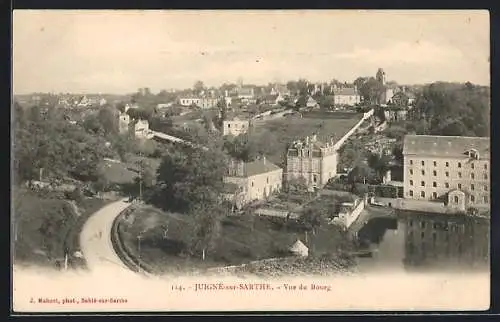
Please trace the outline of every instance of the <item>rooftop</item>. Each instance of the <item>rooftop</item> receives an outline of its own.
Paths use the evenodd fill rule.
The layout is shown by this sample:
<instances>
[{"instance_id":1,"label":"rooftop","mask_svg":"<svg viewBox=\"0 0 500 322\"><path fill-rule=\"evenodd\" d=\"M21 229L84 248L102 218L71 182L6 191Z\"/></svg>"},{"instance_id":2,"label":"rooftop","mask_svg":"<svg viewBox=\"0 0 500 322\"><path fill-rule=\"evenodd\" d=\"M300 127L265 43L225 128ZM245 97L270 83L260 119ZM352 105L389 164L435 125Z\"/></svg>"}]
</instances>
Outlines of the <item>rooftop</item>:
<instances>
[{"instance_id":1,"label":"rooftop","mask_svg":"<svg viewBox=\"0 0 500 322\"><path fill-rule=\"evenodd\" d=\"M490 137L471 137L449 136L412 135L406 135L404 139L404 144L403 155L410 155L421 154L430 155L434 155L446 157L465 158L467 151L473 149L477 150L480 159L489 159L490 149Z\"/></svg>"},{"instance_id":2,"label":"rooftop","mask_svg":"<svg viewBox=\"0 0 500 322\"><path fill-rule=\"evenodd\" d=\"M236 170L236 173L238 173L239 166L243 173L236 175L238 176L249 177L278 170L281 170L281 168L269 161L264 158L260 159L250 162L235 162L230 165L230 170Z\"/></svg>"},{"instance_id":3,"label":"rooftop","mask_svg":"<svg viewBox=\"0 0 500 322\"><path fill-rule=\"evenodd\" d=\"M254 89L251 87L243 87L238 89L238 95L253 95L254 93Z\"/></svg>"},{"instance_id":4,"label":"rooftop","mask_svg":"<svg viewBox=\"0 0 500 322\"><path fill-rule=\"evenodd\" d=\"M235 115L232 119L228 119L223 121L224 123L231 122L249 122L249 121L245 119L241 119L236 116Z\"/></svg>"},{"instance_id":5,"label":"rooftop","mask_svg":"<svg viewBox=\"0 0 500 322\"><path fill-rule=\"evenodd\" d=\"M335 95L342 96L346 96L359 95L356 89L351 87L347 87L343 88L338 88L333 90L334 94Z\"/></svg>"},{"instance_id":6,"label":"rooftop","mask_svg":"<svg viewBox=\"0 0 500 322\"><path fill-rule=\"evenodd\" d=\"M308 136L301 140L294 141L289 148L293 149L297 149L304 148L311 146L314 148L318 148L319 149L328 147L329 143L332 146L334 142L333 138L330 138L330 142L324 142L320 140L318 140L317 135L311 135L313 136Z\"/></svg>"}]
</instances>

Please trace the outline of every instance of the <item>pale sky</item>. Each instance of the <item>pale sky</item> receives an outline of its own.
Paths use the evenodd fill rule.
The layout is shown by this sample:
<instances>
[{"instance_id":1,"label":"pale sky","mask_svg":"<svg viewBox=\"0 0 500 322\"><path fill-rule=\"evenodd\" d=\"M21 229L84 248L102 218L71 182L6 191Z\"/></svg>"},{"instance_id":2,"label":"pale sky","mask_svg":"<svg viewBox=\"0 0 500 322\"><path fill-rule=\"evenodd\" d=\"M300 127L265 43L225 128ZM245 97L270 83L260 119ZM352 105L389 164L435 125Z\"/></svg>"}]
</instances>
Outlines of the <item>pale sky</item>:
<instances>
[{"instance_id":1,"label":"pale sky","mask_svg":"<svg viewBox=\"0 0 500 322\"><path fill-rule=\"evenodd\" d=\"M384 68L388 79L403 84L412 84L439 81L454 81L490 85L489 52L489 15L487 11L334 11L330 10L320 11L289 10L285 11L169 11L51 10L15 10L13 16L13 89L16 94L35 92L130 93L141 87L150 87L154 93L162 89L192 87L195 81L201 80L208 86L218 86L224 82L236 82L240 77L244 83L264 84L306 78L311 81L328 81L334 79L351 82L358 76L374 76L378 67Z\"/></svg>"}]
</instances>

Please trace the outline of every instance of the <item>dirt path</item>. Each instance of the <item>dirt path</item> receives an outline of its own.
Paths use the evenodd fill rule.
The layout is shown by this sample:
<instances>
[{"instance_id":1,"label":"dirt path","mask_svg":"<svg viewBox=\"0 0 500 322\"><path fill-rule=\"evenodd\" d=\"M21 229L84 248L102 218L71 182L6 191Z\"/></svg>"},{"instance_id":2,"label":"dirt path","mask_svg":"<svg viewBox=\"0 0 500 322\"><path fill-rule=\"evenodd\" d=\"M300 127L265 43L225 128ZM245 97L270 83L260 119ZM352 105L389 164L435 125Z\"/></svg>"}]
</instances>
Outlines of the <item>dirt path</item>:
<instances>
[{"instance_id":1,"label":"dirt path","mask_svg":"<svg viewBox=\"0 0 500 322\"><path fill-rule=\"evenodd\" d=\"M88 268L93 272L97 272L101 273L105 272L112 273L124 273L133 274L123 263L115 251L111 241L111 232L114 219L126 208L130 205L124 199L107 205L99 210L90 217L85 224L80 235L80 240L81 250L86 260Z\"/></svg>"}]
</instances>

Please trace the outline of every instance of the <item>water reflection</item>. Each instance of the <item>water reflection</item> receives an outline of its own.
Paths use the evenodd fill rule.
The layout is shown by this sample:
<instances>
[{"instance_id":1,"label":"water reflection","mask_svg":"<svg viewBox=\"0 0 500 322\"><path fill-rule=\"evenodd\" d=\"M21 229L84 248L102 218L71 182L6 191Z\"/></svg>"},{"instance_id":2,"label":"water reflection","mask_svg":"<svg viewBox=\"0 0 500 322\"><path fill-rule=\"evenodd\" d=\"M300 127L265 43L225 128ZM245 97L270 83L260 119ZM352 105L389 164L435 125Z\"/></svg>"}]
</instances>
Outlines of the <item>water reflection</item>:
<instances>
[{"instance_id":1,"label":"water reflection","mask_svg":"<svg viewBox=\"0 0 500 322\"><path fill-rule=\"evenodd\" d=\"M490 226L488 220L455 215L443 215L404 211L399 211L396 219L390 218L373 218L359 231L358 236L360 250L369 250L372 255L368 258L359 258L360 270L373 270L377 268L401 270L440 270L489 269L489 236Z\"/></svg>"}]
</instances>

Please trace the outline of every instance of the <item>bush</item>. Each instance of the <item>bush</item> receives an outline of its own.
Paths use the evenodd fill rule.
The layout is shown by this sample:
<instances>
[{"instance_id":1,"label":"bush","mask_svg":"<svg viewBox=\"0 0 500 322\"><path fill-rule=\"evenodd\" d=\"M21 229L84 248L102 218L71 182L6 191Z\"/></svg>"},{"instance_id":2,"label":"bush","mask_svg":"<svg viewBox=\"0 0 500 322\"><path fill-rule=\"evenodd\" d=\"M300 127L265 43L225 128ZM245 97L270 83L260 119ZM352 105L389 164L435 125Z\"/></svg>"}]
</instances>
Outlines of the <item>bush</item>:
<instances>
[{"instance_id":1,"label":"bush","mask_svg":"<svg viewBox=\"0 0 500 322\"><path fill-rule=\"evenodd\" d=\"M65 193L65 195L66 199L73 200L79 202L84 198L84 196L82 190L79 188L75 188L73 191Z\"/></svg>"},{"instance_id":2,"label":"bush","mask_svg":"<svg viewBox=\"0 0 500 322\"><path fill-rule=\"evenodd\" d=\"M398 196L398 188L393 186L383 185L379 185L381 186L376 186L375 192L376 196L380 197L389 198L397 198Z\"/></svg>"},{"instance_id":3,"label":"bush","mask_svg":"<svg viewBox=\"0 0 500 322\"><path fill-rule=\"evenodd\" d=\"M338 183L332 182L333 183L328 183L326 188L330 190L345 191L349 192L352 191L353 187L351 184L342 183Z\"/></svg>"}]
</instances>

